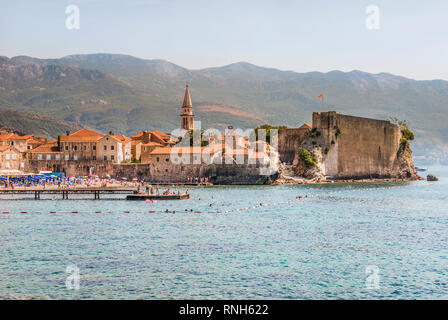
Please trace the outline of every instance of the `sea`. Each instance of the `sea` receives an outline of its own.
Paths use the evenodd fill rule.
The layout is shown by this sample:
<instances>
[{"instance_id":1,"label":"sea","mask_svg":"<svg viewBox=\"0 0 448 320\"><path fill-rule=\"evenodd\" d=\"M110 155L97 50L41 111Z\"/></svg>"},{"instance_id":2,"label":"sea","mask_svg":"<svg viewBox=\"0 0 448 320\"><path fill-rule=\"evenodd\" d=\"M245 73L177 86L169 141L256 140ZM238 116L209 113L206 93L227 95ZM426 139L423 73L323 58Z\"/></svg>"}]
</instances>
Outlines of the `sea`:
<instances>
[{"instance_id":1,"label":"sea","mask_svg":"<svg viewBox=\"0 0 448 320\"><path fill-rule=\"evenodd\" d=\"M308 185L250 186L216 186L189 189L190 199L151 202L124 200L124 195L105 196L100 200L93 200L93 195L72 196L71 200L36 200L22 196L0 196L0 298L47 299L448 299L448 167L431 166L421 175L434 174L439 178L438 182L417 181L394 183L368 183Z\"/></svg>"}]
</instances>

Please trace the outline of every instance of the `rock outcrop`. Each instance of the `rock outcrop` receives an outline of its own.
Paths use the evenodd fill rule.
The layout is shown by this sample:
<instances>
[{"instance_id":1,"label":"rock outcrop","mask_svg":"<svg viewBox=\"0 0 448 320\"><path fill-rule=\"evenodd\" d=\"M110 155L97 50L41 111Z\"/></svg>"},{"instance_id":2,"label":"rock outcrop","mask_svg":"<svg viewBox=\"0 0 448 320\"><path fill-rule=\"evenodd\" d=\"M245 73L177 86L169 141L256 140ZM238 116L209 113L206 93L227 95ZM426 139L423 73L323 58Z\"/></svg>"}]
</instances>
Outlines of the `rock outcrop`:
<instances>
[{"instance_id":1,"label":"rock outcrop","mask_svg":"<svg viewBox=\"0 0 448 320\"><path fill-rule=\"evenodd\" d=\"M436 176L429 174L431 175L427 175L427 181L438 181L438 178Z\"/></svg>"},{"instance_id":2,"label":"rock outcrop","mask_svg":"<svg viewBox=\"0 0 448 320\"><path fill-rule=\"evenodd\" d=\"M391 173L392 177L404 179L418 179L419 177L415 168L414 162L412 156L412 152L409 145L409 141L402 141L397 152L397 157L395 162Z\"/></svg>"}]
</instances>

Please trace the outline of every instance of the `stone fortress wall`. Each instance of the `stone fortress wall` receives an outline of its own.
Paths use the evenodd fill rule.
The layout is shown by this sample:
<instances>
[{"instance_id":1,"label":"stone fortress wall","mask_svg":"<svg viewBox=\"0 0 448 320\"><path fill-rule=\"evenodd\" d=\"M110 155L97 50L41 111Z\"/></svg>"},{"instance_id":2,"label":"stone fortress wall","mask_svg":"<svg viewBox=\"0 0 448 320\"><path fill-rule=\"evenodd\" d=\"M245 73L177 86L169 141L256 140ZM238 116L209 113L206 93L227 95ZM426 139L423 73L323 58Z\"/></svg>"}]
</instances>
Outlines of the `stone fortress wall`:
<instances>
[{"instance_id":1,"label":"stone fortress wall","mask_svg":"<svg viewBox=\"0 0 448 320\"><path fill-rule=\"evenodd\" d=\"M322 146L323 154L323 159L321 164L321 168L324 175L342 179L351 178L395 177L397 169L397 154L400 147L401 132L399 127L388 121L351 116L340 114L334 111L327 112L313 112L313 129L311 133L313 137L308 139L311 144Z\"/></svg>"},{"instance_id":2,"label":"stone fortress wall","mask_svg":"<svg viewBox=\"0 0 448 320\"><path fill-rule=\"evenodd\" d=\"M85 176L92 174L104 177L107 175L117 179L126 178L130 180L134 178L141 180L157 182L186 182L188 178L195 178L208 177L213 184L266 184L271 183L277 178L277 173L265 176L258 165L248 164L243 164L239 165L233 164L174 164L170 162L162 162L142 164L115 164L111 161L87 160L74 161L74 160L63 161L49 160L29 160L27 164L26 172L36 172L43 171L64 172L66 176Z\"/></svg>"},{"instance_id":3,"label":"stone fortress wall","mask_svg":"<svg viewBox=\"0 0 448 320\"><path fill-rule=\"evenodd\" d=\"M280 162L292 163L293 162L298 149L300 145L305 139L311 129L306 126L304 126L297 128L288 128L281 130L278 134L278 150L279 154Z\"/></svg>"}]
</instances>

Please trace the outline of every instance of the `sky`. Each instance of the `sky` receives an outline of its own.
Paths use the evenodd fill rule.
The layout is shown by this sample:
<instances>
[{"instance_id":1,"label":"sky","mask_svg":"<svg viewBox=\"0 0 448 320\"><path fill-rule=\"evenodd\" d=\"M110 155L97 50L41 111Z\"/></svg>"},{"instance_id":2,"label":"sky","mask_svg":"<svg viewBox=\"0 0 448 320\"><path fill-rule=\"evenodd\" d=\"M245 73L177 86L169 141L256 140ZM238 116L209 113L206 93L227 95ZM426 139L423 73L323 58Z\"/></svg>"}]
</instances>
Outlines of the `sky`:
<instances>
[{"instance_id":1,"label":"sky","mask_svg":"<svg viewBox=\"0 0 448 320\"><path fill-rule=\"evenodd\" d=\"M417 1L413 0L312 0L304 1L268 0L38 0L0 0L0 55L9 56L25 55L42 58L57 58L71 54L94 53L121 53L147 59L163 59L190 69L197 69L220 66L243 61L266 67L299 72L340 70L344 71L359 70L372 73L386 72L420 80L448 79L448 0ZM68 5L76 5L79 10L79 29L66 28L66 20L72 15L65 12ZM374 11L365 11L372 5L376 7Z\"/></svg>"}]
</instances>

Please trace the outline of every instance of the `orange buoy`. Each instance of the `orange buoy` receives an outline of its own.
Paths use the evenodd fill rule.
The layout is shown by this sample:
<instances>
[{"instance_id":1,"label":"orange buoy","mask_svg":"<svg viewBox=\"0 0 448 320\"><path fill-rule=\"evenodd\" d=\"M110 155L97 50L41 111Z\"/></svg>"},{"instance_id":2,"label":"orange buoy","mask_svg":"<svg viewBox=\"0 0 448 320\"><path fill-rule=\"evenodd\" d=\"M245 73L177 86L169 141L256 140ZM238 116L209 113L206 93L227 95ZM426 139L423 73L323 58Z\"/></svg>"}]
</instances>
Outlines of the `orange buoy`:
<instances>
[{"instance_id":1,"label":"orange buoy","mask_svg":"<svg viewBox=\"0 0 448 320\"><path fill-rule=\"evenodd\" d=\"M50 211L50 213L56 213L56 211Z\"/></svg>"},{"instance_id":2,"label":"orange buoy","mask_svg":"<svg viewBox=\"0 0 448 320\"><path fill-rule=\"evenodd\" d=\"M130 211L124 211L124 213L130 213Z\"/></svg>"}]
</instances>

